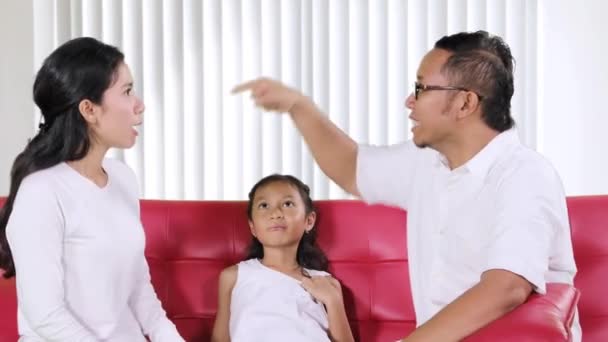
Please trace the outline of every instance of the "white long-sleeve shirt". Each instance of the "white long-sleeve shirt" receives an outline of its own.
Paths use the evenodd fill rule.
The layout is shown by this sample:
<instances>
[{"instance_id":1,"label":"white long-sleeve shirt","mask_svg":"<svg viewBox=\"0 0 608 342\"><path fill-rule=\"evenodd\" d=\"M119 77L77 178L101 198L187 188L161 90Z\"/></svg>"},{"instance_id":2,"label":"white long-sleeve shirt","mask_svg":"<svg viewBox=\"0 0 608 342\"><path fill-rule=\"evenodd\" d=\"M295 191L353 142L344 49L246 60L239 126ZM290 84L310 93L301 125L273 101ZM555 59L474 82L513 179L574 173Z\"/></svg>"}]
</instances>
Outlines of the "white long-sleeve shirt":
<instances>
[{"instance_id":1,"label":"white long-sleeve shirt","mask_svg":"<svg viewBox=\"0 0 608 342\"><path fill-rule=\"evenodd\" d=\"M168 319L151 285L148 266L144 256L145 237L140 219L137 180L131 170L124 164L116 160L106 159L103 166L108 176L108 183L102 189L64 163L32 174L24 179L18 191L7 227L7 236L15 263L18 305L18 321L20 341L145 341L145 334L153 341L183 341L173 324Z\"/></svg>"}]
</instances>

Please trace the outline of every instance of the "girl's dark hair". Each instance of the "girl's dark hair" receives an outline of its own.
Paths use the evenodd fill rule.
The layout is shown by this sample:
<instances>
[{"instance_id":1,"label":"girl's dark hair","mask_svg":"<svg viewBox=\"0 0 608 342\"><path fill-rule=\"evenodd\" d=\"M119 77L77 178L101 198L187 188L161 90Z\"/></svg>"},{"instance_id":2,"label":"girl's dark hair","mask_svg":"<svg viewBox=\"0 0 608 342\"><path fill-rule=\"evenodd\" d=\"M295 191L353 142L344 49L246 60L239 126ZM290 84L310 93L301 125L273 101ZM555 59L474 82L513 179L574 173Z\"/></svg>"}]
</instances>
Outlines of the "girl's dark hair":
<instances>
[{"instance_id":1,"label":"girl's dark hair","mask_svg":"<svg viewBox=\"0 0 608 342\"><path fill-rule=\"evenodd\" d=\"M10 188L7 200L0 212L0 269L4 270L4 277L9 278L15 275L15 269L11 252L6 238L6 227L13 208L14 201L20 185L25 177L37 171L51 167L62 162L82 159L88 152L91 145L87 124L79 110L80 101L87 99L96 104L101 104L104 93L115 80L118 67L124 60L123 54L116 48L92 38L85 37L71 40L60 46L47 57L37 74L33 87L33 97L42 114L44 120L39 126L39 131L27 144L25 148L15 159L10 174Z\"/></svg>"},{"instance_id":2,"label":"girl's dark hair","mask_svg":"<svg viewBox=\"0 0 608 342\"><path fill-rule=\"evenodd\" d=\"M316 242L317 235L316 222L314 227L308 232L304 234L298 246L296 258L299 265L304 268L323 271L328 271L328 260L324 253L318 246ZM279 182L283 182L295 187L298 191L305 206L307 216L316 211L314 204L310 196L310 190L308 186L295 177L288 175L273 174L262 179L255 184L249 193L248 198L249 198L247 210L248 219L252 222L252 212L255 195L258 189L272 183ZM245 260L256 258L259 259L263 258L264 254L263 246L256 237L253 236Z\"/></svg>"}]
</instances>

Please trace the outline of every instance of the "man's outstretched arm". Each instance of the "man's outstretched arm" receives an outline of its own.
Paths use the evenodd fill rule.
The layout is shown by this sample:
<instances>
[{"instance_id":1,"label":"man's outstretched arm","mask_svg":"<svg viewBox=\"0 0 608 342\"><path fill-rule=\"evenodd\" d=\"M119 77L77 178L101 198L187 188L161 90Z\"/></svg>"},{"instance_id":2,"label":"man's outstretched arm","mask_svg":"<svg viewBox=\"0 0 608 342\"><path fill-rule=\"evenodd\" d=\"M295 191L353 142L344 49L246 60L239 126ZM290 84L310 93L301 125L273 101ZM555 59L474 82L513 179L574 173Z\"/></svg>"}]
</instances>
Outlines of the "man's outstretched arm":
<instances>
[{"instance_id":1,"label":"man's outstretched arm","mask_svg":"<svg viewBox=\"0 0 608 342\"><path fill-rule=\"evenodd\" d=\"M233 94L249 90L256 105L270 111L285 112L289 113L295 125L308 145L315 160L323 172L338 185L346 191L356 196L360 196L356 184L357 143L328 119L309 98L294 89L290 88L275 80L262 78L241 84L233 89Z\"/></svg>"}]
</instances>

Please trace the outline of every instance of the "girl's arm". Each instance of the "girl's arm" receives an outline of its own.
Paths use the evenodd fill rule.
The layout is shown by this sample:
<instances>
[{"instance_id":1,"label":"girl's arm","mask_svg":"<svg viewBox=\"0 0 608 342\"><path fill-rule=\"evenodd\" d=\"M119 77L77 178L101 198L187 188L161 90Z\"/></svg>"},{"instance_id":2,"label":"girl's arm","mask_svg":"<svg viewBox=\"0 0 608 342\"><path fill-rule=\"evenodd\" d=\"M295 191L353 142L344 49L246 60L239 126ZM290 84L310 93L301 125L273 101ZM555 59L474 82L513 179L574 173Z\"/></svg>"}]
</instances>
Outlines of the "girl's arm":
<instances>
[{"instance_id":1,"label":"girl's arm","mask_svg":"<svg viewBox=\"0 0 608 342\"><path fill-rule=\"evenodd\" d=\"M220 273L218 291L218 307L215 321L212 333L211 342L230 342L229 324L230 316L230 312L231 294L237 278L237 265L233 265L225 269Z\"/></svg>"},{"instance_id":2,"label":"girl's arm","mask_svg":"<svg viewBox=\"0 0 608 342\"><path fill-rule=\"evenodd\" d=\"M328 314L329 328L329 337L334 342L353 342L354 338L351 331L344 306L340 282L331 276L321 276L302 280L302 286L314 297L325 305Z\"/></svg>"},{"instance_id":3,"label":"girl's arm","mask_svg":"<svg viewBox=\"0 0 608 342\"><path fill-rule=\"evenodd\" d=\"M354 340L347 317L342 299L334 303L330 303L325 305L328 313L329 329L329 335L331 340L335 342L350 342Z\"/></svg>"}]
</instances>

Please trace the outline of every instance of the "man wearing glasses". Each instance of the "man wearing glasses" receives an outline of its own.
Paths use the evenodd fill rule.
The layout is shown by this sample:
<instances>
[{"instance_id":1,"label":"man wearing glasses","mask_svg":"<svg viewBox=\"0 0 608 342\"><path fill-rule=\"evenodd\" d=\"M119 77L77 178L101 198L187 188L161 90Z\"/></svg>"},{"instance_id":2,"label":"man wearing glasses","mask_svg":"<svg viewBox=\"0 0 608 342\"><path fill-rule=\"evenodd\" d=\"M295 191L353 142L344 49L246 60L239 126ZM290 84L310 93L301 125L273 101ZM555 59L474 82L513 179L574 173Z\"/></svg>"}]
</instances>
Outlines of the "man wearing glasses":
<instances>
[{"instance_id":1,"label":"man wearing glasses","mask_svg":"<svg viewBox=\"0 0 608 342\"><path fill-rule=\"evenodd\" d=\"M453 341L462 339L522 304L533 291L544 294L546 282L573 283L576 267L574 261L564 191L559 177L551 165L540 155L520 144L509 109L513 91L513 59L509 48L501 38L479 31L472 33L461 33L441 38L422 60L418 70L414 93L407 98L406 105L411 111L413 140L402 144L385 147L360 146L326 118L308 97L273 80L259 79L236 87L235 92L250 90L257 105L269 110L288 112L310 148L315 159L323 171L343 189L369 202L395 205L408 210L408 243L409 271L418 328L403 341ZM573 341L580 341L581 333L577 317L572 327Z\"/></svg>"}]
</instances>

